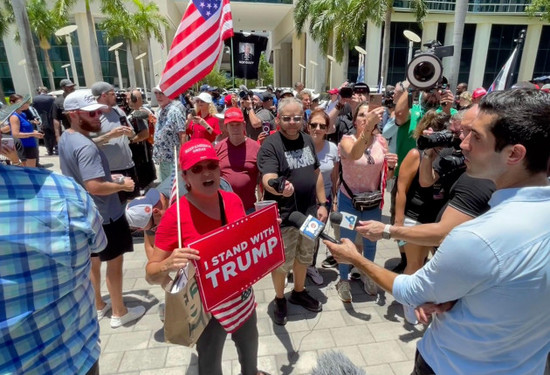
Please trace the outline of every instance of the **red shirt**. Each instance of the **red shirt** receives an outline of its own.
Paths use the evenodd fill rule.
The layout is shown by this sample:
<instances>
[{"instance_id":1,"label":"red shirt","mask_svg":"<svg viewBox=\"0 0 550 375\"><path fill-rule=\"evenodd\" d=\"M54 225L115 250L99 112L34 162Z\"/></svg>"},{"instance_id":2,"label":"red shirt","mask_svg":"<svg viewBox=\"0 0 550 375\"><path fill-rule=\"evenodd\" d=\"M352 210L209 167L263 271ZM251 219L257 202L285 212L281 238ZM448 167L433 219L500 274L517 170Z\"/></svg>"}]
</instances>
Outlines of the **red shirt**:
<instances>
[{"instance_id":1,"label":"red shirt","mask_svg":"<svg viewBox=\"0 0 550 375\"><path fill-rule=\"evenodd\" d=\"M255 189L258 182L259 171L257 165L257 156L260 146L257 142L249 138L239 145L235 147L228 138L221 141L215 146L216 152L220 160L221 175L231 186L234 192L242 199L245 211L253 208L256 200Z\"/></svg>"},{"instance_id":2,"label":"red shirt","mask_svg":"<svg viewBox=\"0 0 550 375\"><path fill-rule=\"evenodd\" d=\"M197 123L191 122L187 130L187 134L189 134L191 139L196 139L200 138L202 139L206 139L210 142L214 142L216 138L221 132L219 126L219 122L218 118L213 116L209 114L204 119L212 129L212 133L209 133L204 127Z\"/></svg>"},{"instance_id":3,"label":"red shirt","mask_svg":"<svg viewBox=\"0 0 550 375\"><path fill-rule=\"evenodd\" d=\"M198 239L203 235L223 225L221 220L213 219L205 214L193 205L189 203L185 196L180 197L180 204L182 243L184 246ZM242 326L253 313L256 305L253 291L243 302L240 291L234 297L212 310L213 316L217 319L227 332L232 333ZM165 213L157 229L155 239L155 246L162 250L171 252L178 247L177 228L177 204L172 204ZM225 215L227 219L227 223L235 222L245 216L244 208L241 201L237 195L231 192L220 191L224 204Z\"/></svg>"}]
</instances>

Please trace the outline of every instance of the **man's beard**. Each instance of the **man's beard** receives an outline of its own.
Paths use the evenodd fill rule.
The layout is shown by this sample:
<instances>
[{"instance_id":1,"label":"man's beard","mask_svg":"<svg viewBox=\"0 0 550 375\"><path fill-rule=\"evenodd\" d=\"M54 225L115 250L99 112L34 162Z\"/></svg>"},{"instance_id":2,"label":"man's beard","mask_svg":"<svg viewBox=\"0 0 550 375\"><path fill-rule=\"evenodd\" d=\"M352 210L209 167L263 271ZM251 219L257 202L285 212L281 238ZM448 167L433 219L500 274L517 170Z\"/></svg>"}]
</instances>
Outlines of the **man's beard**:
<instances>
[{"instance_id":1,"label":"man's beard","mask_svg":"<svg viewBox=\"0 0 550 375\"><path fill-rule=\"evenodd\" d=\"M432 94L428 94L428 96L424 99L423 97L422 103L422 107L426 110L435 109L439 107L439 101L436 96Z\"/></svg>"},{"instance_id":2,"label":"man's beard","mask_svg":"<svg viewBox=\"0 0 550 375\"><path fill-rule=\"evenodd\" d=\"M83 118L80 118L80 128L85 131L90 132L97 132L101 129L101 125L100 123L97 125L92 124L91 122Z\"/></svg>"}]
</instances>

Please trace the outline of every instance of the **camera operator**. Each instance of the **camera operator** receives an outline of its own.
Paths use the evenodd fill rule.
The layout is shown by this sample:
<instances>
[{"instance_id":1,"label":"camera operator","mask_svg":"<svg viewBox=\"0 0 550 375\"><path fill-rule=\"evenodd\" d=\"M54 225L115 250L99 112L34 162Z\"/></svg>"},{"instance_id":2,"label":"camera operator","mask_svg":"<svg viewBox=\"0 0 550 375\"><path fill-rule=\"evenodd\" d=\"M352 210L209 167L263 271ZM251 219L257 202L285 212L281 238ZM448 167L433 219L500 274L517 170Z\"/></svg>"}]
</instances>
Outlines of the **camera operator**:
<instances>
[{"instance_id":1,"label":"camera operator","mask_svg":"<svg viewBox=\"0 0 550 375\"><path fill-rule=\"evenodd\" d=\"M337 103L332 110L328 113L330 121L329 128L327 135L327 139L333 143L338 144L344 135L352 133L355 129L353 123L353 114L359 103L366 101L370 92L369 86L364 83L358 83L355 85L350 85L346 80L340 87L337 100Z\"/></svg>"},{"instance_id":2,"label":"camera operator","mask_svg":"<svg viewBox=\"0 0 550 375\"><path fill-rule=\"evenodd\" d=\"M425 224L409 227L400 227L375 221L362 222L356 229L364 236L374 241L382 238L401 240L424 246L438 246L449 232L455 227L482 214L489 209L488 202L496 186L492 181L470 177L463 168L459 168L461 172L448 194L448 201L439 214L435 223ZM437 180L440 176L433 166L437 153L433 148L423 154L420 164L420 171L419 182L421 186L425 187ZM480 110L475 106L465 112L460 123L455 121L451 123L450 131L462 141L470 131L471 125Z\"/></svg>"},{"instance_id":3,"label":"camera operator","mask_svg":"<svg viewBox=\"0 0 550 375\"><path fill-rule=\"evenodd\" d=\"M253 104L253 100L254 92L253 92L243 87L239 93L240 107L243 113L246 125L246 135L252 139L257 140L259 135L263 132L262 125L262 121L256 114L254 110Z\"/></svg>"},{"instance_id":4,"label":"camera operator","mask_svg":"<svg viewBox=\"0 0 550 375\"><path fill-rule=\"evenodd\" d=\"M413 99L416 91L411 88L408 81L399 82L395 89L394 95L398 94L399 98L396 100L395 117L395 124L398 128L397 132L396 147L396 152L398 156L398 161L394 175L398 180L399 172L399 168L403 160L409 151L416 147L416 141L413 136L414 132L419 121L428 110L434 109L438 112L444 112L452 116L457 113L456 109L452 108L454 97L451 91L446 88L447 82L446 77L442 77L440 89L436 87L419 93L419 103L413 105ZM392 270L397 273L402 273L407 264L407 260L403 249L400 245L401 262ZM394 223L395 213L395 197L397 186L396 181L391 192L391 222Z\"/></svg>"}]
</instances>

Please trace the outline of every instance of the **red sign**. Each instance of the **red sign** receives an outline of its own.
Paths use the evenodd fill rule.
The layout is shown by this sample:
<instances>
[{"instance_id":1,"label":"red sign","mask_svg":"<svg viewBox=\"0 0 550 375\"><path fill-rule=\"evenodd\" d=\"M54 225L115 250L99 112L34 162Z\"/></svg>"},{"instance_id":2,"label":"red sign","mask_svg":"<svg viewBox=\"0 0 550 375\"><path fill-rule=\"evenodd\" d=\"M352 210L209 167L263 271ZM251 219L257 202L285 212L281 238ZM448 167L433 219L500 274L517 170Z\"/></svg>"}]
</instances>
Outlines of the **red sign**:
<instances>
[{"instance_id":1,"label":"red sign","mask_svg":"<svg viewBox=\"0 0 550 375\"><path fill-rule=\"evenodd\" d=\"M284 263L284 248L279 225L277 221L278 215L277 205L272 205L247 216L240 220L210 232L200 239L187 246L199 250L201 259L195 262L196 276L202 301L206 311L210 311L220 304L248 288L280 265Z\"/></svg>"}]
</instances>

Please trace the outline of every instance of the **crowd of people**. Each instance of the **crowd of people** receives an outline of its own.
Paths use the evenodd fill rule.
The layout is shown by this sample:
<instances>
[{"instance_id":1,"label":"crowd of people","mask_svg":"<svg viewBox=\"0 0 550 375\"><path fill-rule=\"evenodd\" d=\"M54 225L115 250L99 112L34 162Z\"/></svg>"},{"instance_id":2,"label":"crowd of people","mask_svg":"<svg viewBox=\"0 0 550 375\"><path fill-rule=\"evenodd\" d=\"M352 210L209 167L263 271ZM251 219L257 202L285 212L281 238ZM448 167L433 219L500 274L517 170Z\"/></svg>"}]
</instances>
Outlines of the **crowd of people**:
<instances>
[{"instance_id":1,"label":"crowd of people","mask_svg":"<svg viewBox=\"0 0 550 375\"><path fill-rule=\"evenodd\" d=\"M39 115L28 114L30 99L14 94L2 132L13 136L14 143L2 142L0 152L12 166L0 166L0 184L9 188L0 191L0 218L9 232L1 235L0 248L9 262L0 262L5 307L0 309L1 342L14 348L0 366L8 372L98 374L98 321L109 316L112 329L137 321L145 312L144 306L126 307L122 297L124 254L133 251L132 233L143 233L147 264L144 276L149 283L167 287L172 281L170 274L201 258L198 251L187 246L208 232L254 213L256 201L271 200L277 203L285 257L284 263L271 272L273 287L273 323L284 326L288 321L287 301L317 314L324 307L305 286L308 276L316 286L325 284L316 263L321 242L303 236L290 218L297 211L326 223L334 211L354 218L355 226L334 226L339 244L323 241L329 252L321 266L338 268L337 296L344 303L352 303L351 281L358 278L366 294L375 298L381 288L396 296L408 324L431 323L418 347L413 374L542 374L550 348L550 267L549 190L548 186L550 95L541 90L519 89L488 93L481 87L469 93L465 84L459 84L454 95L445 85L418 92L405 81L386 87L384 94L372 93L366 83L344 84L327 92L325 101L298 82L293 90L267 90L261 93L243 88L223 96L217 88L205 86L172 100L157 86L152 90L159 106L156 112L145 103L142 92L136 88L121 94L108 82L97 82L88 89L75 90L71 80L61 80L62 96L49 98L44 87L33 100ZM258 368L258 335L255 293L252 288L231 295L222 308L216 308L197 343L199 374L221 374L223 346L228 332L237 346L242 375L266 374ZM392 271L375 264L377 240L390 238L398 242L401 260ZM63 177L38 167L38 140L43 138L48 154L58 154ZM57 314L63 334L48 338L50 314ZM180 180L179 205L170 203L172 180ZM101 263L106 263L107 300L101 294ZM390 223L382 222L382 207L391 205ZM291 293L284 293L291 271L293 283ZM32 350L30 343L39 341L41 350ZM390 203L384 200L385 190L391 192Z\"/></svg>"}]
</instances>

